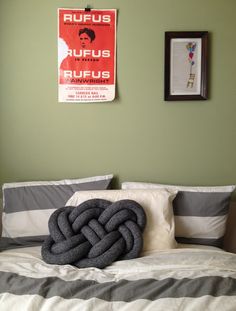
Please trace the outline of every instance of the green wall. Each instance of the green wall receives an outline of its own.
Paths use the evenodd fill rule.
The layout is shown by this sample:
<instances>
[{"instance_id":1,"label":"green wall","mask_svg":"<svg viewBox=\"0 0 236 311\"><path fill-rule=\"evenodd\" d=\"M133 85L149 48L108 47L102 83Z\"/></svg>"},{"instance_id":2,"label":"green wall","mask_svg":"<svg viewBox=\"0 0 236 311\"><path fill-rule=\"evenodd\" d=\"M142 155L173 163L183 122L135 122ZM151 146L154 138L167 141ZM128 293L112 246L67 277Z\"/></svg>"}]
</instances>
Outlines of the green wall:
<instances>
[{"instance_id":1,"label":"green wall","mask_svg":"<svg viewBox=\"0 0 236 311\"><path fill-rule=\"evenodd\" d=\"M0 0L0 183L13 181L85 177L99 174L114 173L117 178L117 183L126 180L154 181L193 185L215 185L236 183L236 146L235 142L236 126L236 59L235 20L236 0L151 0L147 1L135 0L94 0L90 2L66 0ZM84 8L88 3L94 8L118 8L117 43L117 99L110 103L82 104L65 104L57 102L57 7L73 7ZM206 101L168 102L163 101L164 77L164 31L205 30L210 31L210 51L209 55L210 69L210 99Z\"/></svg>"}]
</instances>

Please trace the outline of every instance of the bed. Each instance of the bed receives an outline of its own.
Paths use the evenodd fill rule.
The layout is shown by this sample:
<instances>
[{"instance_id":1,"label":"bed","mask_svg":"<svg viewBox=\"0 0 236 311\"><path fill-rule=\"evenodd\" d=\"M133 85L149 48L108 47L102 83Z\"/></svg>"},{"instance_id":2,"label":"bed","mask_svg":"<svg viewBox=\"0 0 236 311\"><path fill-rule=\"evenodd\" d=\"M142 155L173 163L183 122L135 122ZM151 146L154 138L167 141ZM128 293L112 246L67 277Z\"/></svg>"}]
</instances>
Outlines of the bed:
<instances>
[{"instance_id":1,"label":"bed","mask_svg":"<svg viewBox=\"0 0 236 311\"><path fill-rule=\"evenodd\" d=\"M232 235L235 235L235 227L232 222L235 211L235 205L231 203L230 216L226 219L222 214L235 187L186 189L181 188L171 189L166 186L164 190L152 185L137 185L124 183L121 190L107 190L112 176L105 177L106 184L96 184L99 178L86 180L88 184L67 194L65 206L77 206L90 198L104 198L114 201L124 198L132 199L143 205L147 215L147 226L144 232L144 241L143 250L139 257L128 260L117 260L103 269L94 267L78 268L70 264L60 265L46 263L42 258L41 251L42 240L47 234L45 226L47 222L40 213L50 214L49 208L43 204L43 208L30 211L23 210L3 215L3 238L4 242L0 254L0 310L132 310L236 310L236 257ZM220 236L209 237L207 231L201 235L202 244L197 244L199 237L190 232L196 224L191 227L189 232L177 228L181 223L181 216L185 220L186 215L180 215L177 204L186 211L190 194L192 205L196 198L199 204L199 193L206 193L200 197L205 206L212 210L211 205L206 198L213 200L215 209L221 210L221 216L205 216L208 223L209 232L211 232L210 225L214 224L214 234L218 231ZM33 203L32 196L38 204L39 190L44 192L47 186L47 196L55 190L50 188L52 184L37 185L40 189L33 193L35 184L28 183L23 185L25 195L12 193L21 189L22 184L4 186L5 198L4 206L6 210L9 198L6 189L10 189L9 194L19 201L23 197L24 207L29 196L31 208ZM28 224L28 236L21 236L20 230L16 233L16 219L20 220L20 214L26 217ZM223 245L218 244L222 241L222 223L223 219L226 226L225 239ZM184 231L185 236L180 238L187 243L175 242ZM210 221L212 217L217 220L218 230L215 223ZM36 215L32 224L28 223L32 216ZM183 193L182 202L181 197L176 200L179 193ZM59 188L60 196L62 189L63 181ZM36 221L40 220L42 227ZM6 229L9 236L6 239ZM58 204L58 198L54 201ZM67 181L66 186L71 184Z\"/></svg>"}]
</instances>

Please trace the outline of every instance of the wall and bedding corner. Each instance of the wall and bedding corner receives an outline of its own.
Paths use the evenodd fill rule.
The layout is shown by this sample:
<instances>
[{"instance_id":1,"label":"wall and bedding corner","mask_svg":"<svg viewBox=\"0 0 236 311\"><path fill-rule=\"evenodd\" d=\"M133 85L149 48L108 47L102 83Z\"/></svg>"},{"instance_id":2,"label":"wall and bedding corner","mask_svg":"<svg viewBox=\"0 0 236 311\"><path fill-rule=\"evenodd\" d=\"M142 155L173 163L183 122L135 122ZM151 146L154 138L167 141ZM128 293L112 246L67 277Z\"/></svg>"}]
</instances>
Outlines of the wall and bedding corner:
<instances>
[{"instance_id":1,"label":"wall and bedding corner","mask_svg":"<svg viewBox=\"0 0 236 311\"><path fill-rule=\"evenodd\" d=\"M1 238L2 230L2 198L0 198L0 236Z\"/></svg>"},{"instance_id":2,"label":"wall and bedding corner","mask_svg":"<svg viewBox=\"0 0 236 311\"><path fill-rule=\"evenodd\" d=\"M236 64L233 53L236 48L236 43L233 39L236 25L234 15L236 4L234 0L215 0L191 2L184 0L135 1L95 0L90 3L93 8L118 8L117 43L117 94L114 102L97 104L58 104L57 99L57 7L86 7L87 1L42 1L28 0L16 1L2 0L0 4L0 36L1 40L0 61L1 70L0 79L0 183L27 180L48 180L92 176L112 172L118 176L117 184L125 180L137 180L192 185L223 185L236 183L235 157L236 159L235 134L236 109L235 102L235 74ZM210 95L208 101L180 102L167 102L163 101L164 83L164 31L208 30L210 35L209 70Z\"/></svg>"}]
</instances>

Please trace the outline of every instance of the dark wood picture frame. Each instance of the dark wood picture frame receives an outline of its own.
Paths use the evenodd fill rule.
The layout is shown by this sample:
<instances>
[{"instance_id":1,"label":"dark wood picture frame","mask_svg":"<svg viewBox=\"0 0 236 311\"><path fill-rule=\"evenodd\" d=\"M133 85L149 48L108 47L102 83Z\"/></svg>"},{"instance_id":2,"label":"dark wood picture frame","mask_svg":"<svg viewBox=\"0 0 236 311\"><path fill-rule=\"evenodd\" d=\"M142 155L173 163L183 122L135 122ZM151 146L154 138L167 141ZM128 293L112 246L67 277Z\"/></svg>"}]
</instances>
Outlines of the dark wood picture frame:
<instances>
[{"instance_id":1,"label":"dark wood picture frame","mask_svg":"<svg viewBox=\"0 0 236 311\"><path fill-rule=\"evenodd\" d=\"M164 95L164 100L169 101L196 100L204 100L208 99L208 72L207 68L208 60L208 31L196 31L192 32L188 31L176 32L169 32L169 31L165 33L165 75L164 80L165 84ZM195 70L198 74L194 73Z\"/></svg>"}]
</instances>

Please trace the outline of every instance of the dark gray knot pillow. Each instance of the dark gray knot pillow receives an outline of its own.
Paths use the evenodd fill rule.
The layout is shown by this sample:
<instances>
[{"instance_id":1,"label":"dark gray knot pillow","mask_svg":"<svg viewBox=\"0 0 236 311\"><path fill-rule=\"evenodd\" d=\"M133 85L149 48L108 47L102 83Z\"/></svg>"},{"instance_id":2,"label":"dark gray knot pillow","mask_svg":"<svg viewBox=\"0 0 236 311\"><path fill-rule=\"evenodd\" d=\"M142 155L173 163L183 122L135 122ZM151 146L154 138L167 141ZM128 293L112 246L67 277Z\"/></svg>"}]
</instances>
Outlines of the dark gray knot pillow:
<instances>
[{"instance_id":1,"label":"dark gray knot pillow","mask_svg":"<svg viewBox=\"0 0 236 311\"><path fill-rule=\"evenodd\" d=\"M143 242L142 233L146 223L146 216L142 206L135 201L131 200L121 200L113 203L103 199L90 199L75 207L63 207L56 210L51 216L48 223L50 235L45 240L42 246L42 256L44 261L51 264L70 264L80 268L91 267L103 268L118 260L137 258L142 250Z\"/></svg>"}]
</instances>

